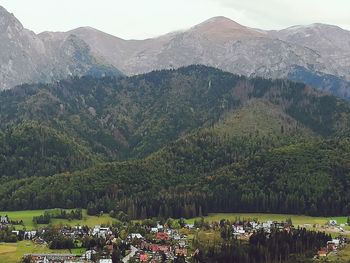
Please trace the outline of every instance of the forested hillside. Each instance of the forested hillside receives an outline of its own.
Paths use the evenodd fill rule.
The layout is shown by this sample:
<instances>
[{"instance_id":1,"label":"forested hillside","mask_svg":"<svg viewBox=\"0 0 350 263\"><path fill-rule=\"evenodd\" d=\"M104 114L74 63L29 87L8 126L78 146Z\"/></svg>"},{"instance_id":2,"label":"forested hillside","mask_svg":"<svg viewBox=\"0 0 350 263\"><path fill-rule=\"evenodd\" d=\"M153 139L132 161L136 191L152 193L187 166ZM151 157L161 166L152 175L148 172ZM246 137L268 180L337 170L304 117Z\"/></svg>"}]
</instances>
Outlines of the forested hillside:
<instances>
[{"instance_id":1,"label":"forested hillside","mask_svg":"<svg viewBox=\"0 0 350 263\"><path fill-rule=\"evenodd\" d=\"M334 97L320 93L305 85L284 80L250 79L202 66L191 66L177 70L159 71L133 77L95 79L88 77L67 80L51 85L25 85L0 94L0 125L2 132L0 136L0 209L10 210L59 207L85 207L92 213L102 211L122 211L132 218L143 218L153 216L189 217L212 212L276 212L301 213L317 215L337 215L350 213L350 195L346 189L350 186L349 162L350 144L348 140L350 113L350 104Z\"/></svg>"},{"instance_id":2,"label":"forested hillside","mask_svg":"<svg viewBox=\"0 0 350 263\"><path fill-rule=\"evenodd\" d=\"M0 163L1 177L8 177L8 179L36 176L42 176L55 173L80 169L90 166L97 161L97 157L93 153L89 152L86 148L78 144L65 134L62 134L53 129L40 125L35 122L24 122L18 125L13 126L0 135Z\"/></svg>"}]
</instances>

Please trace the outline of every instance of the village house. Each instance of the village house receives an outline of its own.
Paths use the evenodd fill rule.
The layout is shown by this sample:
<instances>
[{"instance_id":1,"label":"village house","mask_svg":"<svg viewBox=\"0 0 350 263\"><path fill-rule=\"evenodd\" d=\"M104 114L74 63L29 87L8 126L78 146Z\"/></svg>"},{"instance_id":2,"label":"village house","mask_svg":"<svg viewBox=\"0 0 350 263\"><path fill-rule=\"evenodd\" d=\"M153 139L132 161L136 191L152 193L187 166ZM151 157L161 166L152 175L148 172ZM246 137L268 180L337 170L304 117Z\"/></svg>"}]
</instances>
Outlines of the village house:
<instances>
[{"instance_id":1,"label":"village house","mask_svg":"<svg viewBox=\"0 0 350 263\"><path fill-rule=\"evenodd\" d=\"M131 233L130 235L129 233L128 239L131 240L137 239L138 240L143 239L143 236L141 234L137 233Z\"/></svg>"},{"instance_id":2,"label":"village house","mask_svg":"<svg viewBox=\"0 0 350 263\"><path fill-rule=\"evenodd\" d=\"M334 251L338 249L340 245L340 240L338 239L332 239L332 241L328 241L327 243L327 247L329 251Z\"/></svg>"},{"instance_id":3,"label":"village house","mask_svg":"<svg viewBox=\"0 0 350 263\"><path fill-rule=\"evenodd\" d=\"M26 258L30 258L33 262L38 263L63 263L71 261L73 261L78 258L75 256L77 255L69 254L27 254L23 256Z\"/></svg>"},{"instance_id":4,"label":"village house","mask_svg":"<svg viewBox=\"0 0 350 263\"><path fill-rule=\"evenodd\" d=\"M11 230L11 233L17 236L19 236L20 232L20 231L13 230L12 232Z\"/></svg>"},{"instance_id":5,"label":"village house","mask_svg":"<svg viewBox=\"0 0 350 263\"><path fill-rule=\"evenodd\" d=\"M7 215L5 216L0 216L0 224L6 225L9 224L9 219Z\"/></svg>"},{"instance_id":6,"label":"village house","mask_svg":"<svg viewBox=\"0 0 350 263\"><path fill-rule=\"evenodd\" d=\"M185 248L176 248L175 251L175 255L178 256L184 256L186 257L188 253L187 249Z\"/></svg>"},{"instance_id":7,"label":"village house","mask_svg":"<svg viewBox=\"0 0 350 263\"><path fill-rule=\"evenodd\" d=\"M186 224L185 227L186 228L190 229L194 229L194 224Z\"/></svg>"},{"instance_id":8,"label":"village house","mask_svg":"<svg viewBox=\"0 0 350 263\"><path fill-rule=\"evenodd\" d=\"M317 252L319 253L317 254L319 258L322 258L327 257L328 252L327 248L323 248Z\"/></svg>"},{"instance_id":9,"label":"village house","mask_svg":"<svg viewBox=\"0 0 350 263\"><path fill-rule=\"evenodd\" d=\"M101 238L105 238L108 236L106 235L111 235L112 233L109 228L103 227L96 225L98 226L95 226L92 230L91 235L92 233L92 236L100 237Z\"/></svg>"},{"instance_id":10,"label":"village house","mask_svg":"<svg viewBox=\"0 0 350 263\"><path fill-rule=\"evenodd\" d=\"M81 258L84 260L91 260L93 255L95 255L97 252L94 250L87 250L86 252L82 254Z\"/></svg>"},{"instance_id":11,"label":"village house","mask_svg":"<svg viewBox=\"0 0 350 263\"><path fill-rule=\"evenodd\" d=\"M152 227L150 231L152 233L158 233L158 228L156 227Z\"/></svg>"},{"instance_id":12,"label":"village house","mask_svg":"<svg viewBox=\"0 0 350 263\"><path fill-rule=\"evenodd\" d=\"M162 232L158 232L156 235L156 240L160 240L159 241L161 240L166 241L170 240L170 237L168 233Z\"/></svg>"},{"instance_id":13,"label":"village house","mask_svg":"<svg viewBox=\"0 0 350 263\"><path fill-rule=\"evenodd\" d=\"M171 246L167 245L159 245L154 244L150 245L150 250L153 252L168 252L172 251L172 250Z\"/></svg>"},{"instance_id":14,"label":"village house","mask_svg":"<svg viewBox=\"0 0 350 263\"><path fill-rule=\"evenodd\" d=\"M333 227L337 226L337 221L335 220L329 220L328 225Z\"/></svg>"},{"instance_id":15,"label":"village house","mask_svg":"<svg viewBox=\"0 0 350 263\"><path fill-rule=\"evenodd\" d=\"M253 229L257 229L259 225L258 223L254 221L250 221L249 224L249 226Z\"/></svg>"},{"instance_id":16,"label":"village house","mask_svg":"<svg viewBox=\"0 0 350 263\"><path fill-rule=\"evenodd\" d=\"M158 223L157 224L158 233L159 231L163 231L164 230L164 226Z\"/></svg>"},{"instance_id":17,"label":"village house","mask_svg":"<svg viewBox=\"0 0 350 263\"><path fill-rule=\"evenodd\" d=\"M268 222L263 222L262 227L266 230L270 230L272 226L273 222L271 221L266 221Z\"/></svg>"},{"instance_id":18,"label":"village house","mask_svg":"<svg viewBox=\"0 0 350 263\"><path fill-rule=\"evenodd\" d=\"M178 243L179 248L184 248L188 247L185 240L183 240L179 242Z\"/></svg>"},{"instance_id":19,"label":"village house","mask_svg":"<svg viewBox=\"0 0 350 263\"><path fill-rule=\"evenodd\" d=\"M81 226L77 226L73 228L68 227L64 227L60 229L60 232L64 235L73 239L76 239L88 235L88 232L85 232ZM106 235L105 228L102 228L94 227L97 228L92 231L92 235L100 237L104 237Z\"/></svg>"},{"instance_id":20,"label":"village house","mask_svg":"<svg viewBox=\"0 0 350 263\"><path fill-rule=\"evenodd\" d=\"M148 262L148 257L149 259L148 254L144 253L142 254L140 254L140 262Z\"/></svg>"},{"instance_id":21,"label":"village house","mask_svg":"<svg viewBox=\"0 0 350 263\"><path fill-rule=\"evenodd\" d=\"M25 231L24 234L24 239L27 240L32 240L35 236L36 238L37 232L37 231Z\"/></svg>"},{"instance_id":22,"label":"village house","mask_svg":"<svg viewBox=\"0 0 350 263\"><path fill-rule=\"evenodd\" d=\"M245 234L246 231L244 230L244 226L242 225L235 226L234 224L233 229L234 235L241 235Z\"/></svg>"}]
</instances>

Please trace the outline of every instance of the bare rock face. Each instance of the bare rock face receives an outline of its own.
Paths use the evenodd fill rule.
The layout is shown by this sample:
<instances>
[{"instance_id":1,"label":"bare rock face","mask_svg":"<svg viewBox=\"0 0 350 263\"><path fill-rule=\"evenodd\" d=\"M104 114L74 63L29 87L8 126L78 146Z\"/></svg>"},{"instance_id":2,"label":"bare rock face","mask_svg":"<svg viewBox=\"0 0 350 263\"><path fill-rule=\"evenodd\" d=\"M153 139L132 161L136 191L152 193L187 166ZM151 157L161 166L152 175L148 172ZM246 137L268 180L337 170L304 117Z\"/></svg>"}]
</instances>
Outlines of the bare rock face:
<instances>
[{"instance_id":1,"label":"bare rock face","mask_svg":"<svg viewBox=\"0 0 350 263\"><path fill-rule=\"evenodd\" d=\"M273 31L269 32L270 36L277 38L295 45L297 45L309 48L319 53L326 63L335 71L335 75L341 76L350 81L350 31L348 31L336 26L321 24L313 24L306 26L295 26L279 31Z\"/></svg>"},{"instance_id":2,"label":"bare rock face","mask_svg":"<svg viewBox=\"0 0 350 263\"><path fill-rule=\"evenodd\" d=\"M24 29L22 25L13 15L8 13L5 9L0 7L0 62L1 60L0 69L0 83L2 89L11 87L16 84L38 78L40 74L40 70L38 65L43 63L41 58L45 52L45 48L44 46L34 33L28 30Z\"/></svg>"},{"instance_id":3,"label":"bare rock face","mask_svg":"<svg viewBox=\"0 0 350 263\"><path fill-rule=\"evenodd\" d=\"M101 63L91 54L90 47L82 40L73 35L68 35L63 37L58 40L56 37L42 36L37 35L33 32L24 28L20 22L11 14L7 12L4 8L0 7L0 89L9 89L19 84L31 82L49 82L73 75L83 75L92 69L100 66Z\"/></svg>"}]
</instances>

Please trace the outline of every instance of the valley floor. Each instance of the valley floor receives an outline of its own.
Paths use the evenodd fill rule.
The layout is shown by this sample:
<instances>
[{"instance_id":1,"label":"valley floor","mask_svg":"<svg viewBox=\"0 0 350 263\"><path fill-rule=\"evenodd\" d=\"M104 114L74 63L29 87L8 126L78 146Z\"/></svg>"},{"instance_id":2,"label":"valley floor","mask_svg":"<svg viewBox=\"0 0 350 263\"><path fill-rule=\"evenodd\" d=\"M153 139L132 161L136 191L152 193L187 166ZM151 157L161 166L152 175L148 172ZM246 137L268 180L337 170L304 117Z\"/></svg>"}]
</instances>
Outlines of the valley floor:
<instances>
[{"instance_id":1,"label":"valley floor","mask_svg":"<svg viewBox=\"0 0 350 263\"><path fill-rule=\"evenodd\" d=\"M326 224L331 220L336 220L338 225L347 223L347 217L316 217L296 215L278 214L237 213L220 213L216 214L210 214L203 219L208 222L219 221L222 219L233 220L240 218L241 219L254 219L261 222L268 221L284 221L291 218L293 225L326 232L331 234L335 237L341 234L350 238L350 226L344 226L344 232L340 232L339 227L330 227ZM24 254L43 253L66 253L81 254L85 252L78 249L74 249L70 251L66 250L52 250L48 248L45 245L35 244L31 241L21 241L14 244L0 243L0 262L14 263L19 262ZM56 225L60 224L73 226L78 225L86 225L90 227L97 225L111 224L114 220L107 214L100 216L88 216L85 209L83 212L83 220L73 220L53 219L52 223ZM16 229L34 229L43 225L34 225L32 221L34 216L38 216L43 214L45 210L36 210L32 211L28 211L0 212L0 215L7 215L13 220L23 220L24 225L16 226ZM350 260L350 244L342 250L328 257L331 262L349 262L346 260ZM194 218L186 220L188 224L192 224L201 218Z\"/></svg>"}]
</instances>

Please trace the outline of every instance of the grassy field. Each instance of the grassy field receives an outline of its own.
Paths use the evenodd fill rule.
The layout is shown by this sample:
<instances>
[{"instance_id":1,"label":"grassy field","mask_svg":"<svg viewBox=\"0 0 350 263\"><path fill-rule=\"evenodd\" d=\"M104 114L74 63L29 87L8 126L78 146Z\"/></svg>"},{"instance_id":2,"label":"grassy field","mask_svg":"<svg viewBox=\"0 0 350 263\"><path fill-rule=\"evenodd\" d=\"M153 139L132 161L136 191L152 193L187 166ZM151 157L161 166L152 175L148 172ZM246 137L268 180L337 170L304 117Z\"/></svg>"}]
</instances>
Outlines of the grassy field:
<instances>
[{"instance_id":1,"label":"grassy field","mask_svg":"<svg viewBox=\"0 0 350 263\"><path fill-rule=\"evenodd\" d=\"M85 209L83 212L83 220L70 220L56 219L52 219L52 224L57 224L55 225L61 224L74 226L77 225L83 225L92 226L105 224L112 223L113 219L107 214L100 216L88 216ZM43 214L46 210L35 210L31 211L0 211L0 215L8 215L11 220L23 220L25 228L28 230L35 228L37 226L34 226L32 220L34 216L38 216ZM16 229L22 229L24 226L17 226ZM40 226L42 225L37 225Z\"/></svg>"},{"instance_id":2,"label":"grassy field","mask_svg":"<svg viewBox=\"0 0 350 263\"><path fill-rule=\"evenodd\" d=\"M337 253L336 255L332 255L328 257L328 260L331 262L339 262L337 263L344 262L349 263L350 261L350 245L347 245L346 247L338 252Z\"/></svg>"},{"instance_id":3,"label":"grassy field","mask_svg":"<svg viewBox=\"0 0 350 263\"><path fill-rule=\"evenodd\" d=\"M0 262L13 263L19 263L24 254L45 253L74 253L81 254L81 251L75 250L71 251L67 250L52 250L48 248L44 245L39 245L32 243L34 242L26 241L22 241L14 244L0 243Z\"/></svg>"},{"instance_id":4,"label":"grassy field","mask_svg":"<svg viewBox=\"0 0 350 263\"><path fill-rule=\"evenodd\" d=\"M209 214L208 216L204 217L205 221L211 222L212 221L220 221L221 219L234 220L237 218L246 219L256 219L261 222L270 220L275 221L284 221L288 218L291 218L294 225L315 224L323 225L327 223L330 219L337 220L337 224L345 224L348 218L344 217L315 217L298 215L278 214L247 213L218 213L216 214ZM74 226L80 224L78 225L96 226L94 225L110 224L113 222L113 218L112 218L107 214L100 216L91 216L87 215L86 210L83 210L83 220L74 220L52 219L52 223L57 225L62 224ZM11 220L23 220L26 229L31 229L35 228L32 221L33 217L41 215L46 211L44 210L34 210L30 211L0 211L0 215L8 215ZM195 220L199 220L199 218L194 218L186 220L189 224L193 224ZM18 228L22 228L22 226L18 226Z\"/></svg>"},{"instance_id":5,"label":"grassy field","mask_svg":"<svg viewBox=\"0 0 350 263\"><path fill-rule=\"evenodd\" d=\"M208 216L204 217L205 221L211 222L212 221L220 221L221 219L234 220L237 218L244 219L256 219L262 222L270 220L275 221L284 221L288 218L291 218L294 225L315 224L323 225L327 223L330 219L337 220L337 224L345 224L348 218L344 217L315 217L298 215L278 214L244 213L236 213L222 214L209 214ZM199 220L199 218L193 218L186 221L189 223L194 223L195 220Z\"/></svg>"},{"instance_id":6,"label":"grassy field","mask_svg":"<svg viewBox=\"0 0 350 263\"><path fill-rule=\"evenodd\" d=\"M0 244L0 258L1 256L1 255L15 252L17 248L15 247L17 246L6 244Z\"/></svg>"}]
</instances>

